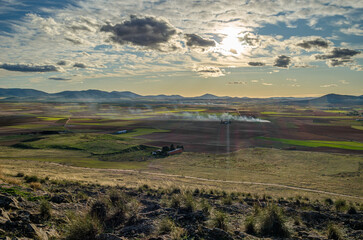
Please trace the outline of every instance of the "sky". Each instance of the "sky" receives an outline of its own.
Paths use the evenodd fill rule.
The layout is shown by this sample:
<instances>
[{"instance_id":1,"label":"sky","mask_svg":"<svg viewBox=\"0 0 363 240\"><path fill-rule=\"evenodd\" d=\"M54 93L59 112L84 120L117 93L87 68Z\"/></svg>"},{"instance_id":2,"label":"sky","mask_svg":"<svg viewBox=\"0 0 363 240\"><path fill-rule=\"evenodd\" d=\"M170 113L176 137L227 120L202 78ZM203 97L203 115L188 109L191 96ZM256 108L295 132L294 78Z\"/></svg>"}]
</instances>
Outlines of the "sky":
<instances>
[{"instance_id":1,"label":"sky","mask_svg":"<svg viewBox=\"0 0 363 240\"><path fill-rule=\"evenodd\" d=\"M293 96L297 97L318 96L330 93L357 95L363 95L363 0L245 0L182 0L77 0L41 0L0 0L0 88L29 88L52 92L94 89L109 91L131 91L142 95L177 94L185 96L197 96L208 93L220 96L261 97Z\"/></svg>"}]
</instances>

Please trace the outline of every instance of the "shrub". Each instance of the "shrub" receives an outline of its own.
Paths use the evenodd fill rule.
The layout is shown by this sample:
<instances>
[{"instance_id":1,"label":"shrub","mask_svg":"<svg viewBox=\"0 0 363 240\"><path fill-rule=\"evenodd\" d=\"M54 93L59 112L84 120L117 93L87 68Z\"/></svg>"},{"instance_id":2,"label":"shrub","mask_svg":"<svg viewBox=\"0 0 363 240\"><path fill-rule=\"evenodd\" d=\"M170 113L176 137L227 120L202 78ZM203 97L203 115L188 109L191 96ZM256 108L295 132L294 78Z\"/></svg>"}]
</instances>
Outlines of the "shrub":
<instances>
[{"instance_id":1,"label":"shrub","mask_svg":"<svg viewBox=\"0 0 363 240\"><path fill-rule=\"evenodd\" d=\"M335 202L335 207L337 211L344 211L346 209L347 205L345 200L342 200L340 199Z\"/></svg>"},{"instance_id":2,"label":"shrub","mask_svg":"<svg viewBox=\"0 0 363 240\"><path fill-rule=\"evenodd\" d=\"M330 224L328 227L327 235L328 239L338 240L342 240L344 239L343 234L339 227L335 225Z\"/></svg>"},{"instance_id":3,"label":"shrub","mask_svg":"<svg viewBox=\"0 0 363 240\"><path fill-rule=\"evenodd\" d=\"M98 220L88 215L84 216L82 216L74 217L66 228L66 240L95 240L97 235L102 231L102 229L101 225Z\"/></svg>"},{"instance_id":4,"label":"shrub","mask_svg":"<svg viewBox=\"0 0 363 240\"><path fill-rule=\"evenodd\" d=\"M40 217L44 220L49 220L51 217L51 206L49 202L45 200L42 200L40 204Z\"/></svg>"},{"instance_id":5,"label":"shrub","mask_svg":"<svg viewBox=\"0 0 363 240\"><path fill-rule=\"evenodd\" d=\"M212 220L213 227L219 228L223 230L227 231L228 228L227 223L228 222L227 215L223 212L217 211L215 214L214 218Z\"/></svg>"},{"instance_id":6,"label":"shrub","mask_svg":"<svg viewBox=\"0 0 363 240\"><path fill-rule=\"evenodd\" d=\"M103 222L105 219L107 215L107 209L108 211L107 205L103 202L99 200L96 201L96 202L92 204L91 208L89 213L91 217L98 219L101 222Z\"/></svg>"},{"instance_id":7,"label":"shrub","mask_svg":"<svg viewBox=\"0 0 363 240\"><path fill-rule=\"evenodd\" d=\"M276 206L272 206L267 209L262 217L261 221L260 230L260 234L263 236L287 237L290 235L284 221L281 209L280 209Z\"/></svg>"}]
</instances>

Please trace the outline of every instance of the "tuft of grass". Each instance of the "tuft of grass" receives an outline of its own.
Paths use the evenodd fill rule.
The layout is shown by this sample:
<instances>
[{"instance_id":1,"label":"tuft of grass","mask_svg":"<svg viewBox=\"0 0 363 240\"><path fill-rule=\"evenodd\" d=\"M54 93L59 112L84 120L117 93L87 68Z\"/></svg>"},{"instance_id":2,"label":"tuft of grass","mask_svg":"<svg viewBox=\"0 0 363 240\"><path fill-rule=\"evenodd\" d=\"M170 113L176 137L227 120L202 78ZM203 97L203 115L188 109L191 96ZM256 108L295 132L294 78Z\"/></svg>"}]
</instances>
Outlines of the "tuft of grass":
<instances>
[{"instance_id":1,"label":"tuft of grass","mask_svg":"<svg viewBox=\"0 0 363 240\"><path fill-rule=\"evenodd\" d=\"M36 176L35 175L31 176L26 175L25 177L24 175L24 179L26 183L39 182L39 178Z\"/></svg>"},{"instance_id":2,"label":"tuft of grass","mask_svg":"<svg viewBox=\"0 0 363 240\"><path fill-rule=\"evenodd\" d=\"M357 214L357 210L355 206L354 205L350 205L347 211L348 214Z\"/></svg>"},{"instance_id":3,"label":"tuft of grass","mask_svg":"<svg viewBox=\"0 0 363 240\"><path fill-rule=\"evenodd\" d=\"M203 198L200 203L200 207L201 209L204 213L209 215L210 214L211 206L207 200Z\"/></svg>"},{"instance_id":4,"label":"tuft of grass","mask_svg":"<svg viewBox=\"0 0 363 240\"><path fill-rule=\"evenodd\" d=\"M285 224L285 222L283 214L281 209L274 205L272 205L266 210L265 211L262 217L261 221L260 230L260 234L263 236L286 237L290 237L290 234Z\"/></svg>"},{"instance_id":5,"label":"tuft of grass","mask_svg":"<svg viewBox=\"0 0 363 240\"><path fill-rule=\"evenodd\" d=\"M103 223L106 218L108 210L108 209L107 205L102 201L98 200L92 204L89 214L92 218L100 220L98 221Z\"/></svg>"},{"instance_id":6,"label":"tuft of grass","mask_svg":"<svg viewBox=\"0 0 363 240\"><path fill-rule=\"evenodd\" d=\"M228 224L227 226L228 218L228 217L224 212L218 211L214 214L213 220L212 218L212 223L213 227L219 228L226 231L228 230Z\"/></svg>"},{"instance_id":7,"label":"tuft of grass","mask_svg":"<svg viewBox=\"0 0 363 240\"><path fill-rule=\"evenodd\" d=\"M52 214L51 206L50 204L47 200L43 199L40 204L40 217L44 220L49 220L51 218Z\"/></svg>"},{"instance_id":8,"label":"tuft of grass","mask_svg":"<svg viewBox=\"0 0 363 240\"><path fill-rule=\"evenodd\" d=\"M257 233L257 231L255 225L255 221L253 217L254 216L250 216L246 218L244 226L245 226L245 232L252 235L256 235Z\"/></svg>"},{"instance_id":9,"label":"tuft of grass","mask_svg":"<svg viewBox=\"0 0 363 240\"><path fill-rule=\"evenodd\" d=\"M42 189L42 184L38 182L32 182L28 185L34 190L38 190Z\"/></svg>"},{"instance_id":10,"label":"tuft of grass","mask_svg":"<svg viewBox=\"0 0 363 240\"><path fill-rule=\"evenodd\" d=\"M339 199L340 200L336 200L335 203L335 207L337 211L342 211L346 210L347 206L347 205L345 200Z\"/></svg>"},{"instance_id":11,"label":"tuft of grass","mask_svg":"<svg viewBox=\"0 0 363 240\"><path fill-rule=\"evenodd\" d=\"M186 230L186 229L179 227L174 227L170 233L170 236L172 240L175 240L188 239L188 234Z\"/></svg>"},{"instance_id":12,"label":"tuft of grass","mask_svg":"<svg viewBox=\"0 0 363 240\"><path fill-rule=\"evenodd\" d=\"M334 203L334 201L330 198L326 198L324 201L326 205L333 205Z\"/></svg>"},{"instance_id":13,"label":"tuft of grass","mask_svg":"<svg viewBox=\"0 0 363 240\"><path fill-rule=\"evenodd\" d=\"M343 235L342 230L336 225L331 224L328 226L327 235L328 239L339 240L343 240L345 239Z\"/></svg>"},{"instance_id":14,"label":"tuft of grass","mask_svg":"<svg viewBox=\"0 0 363 240\"><path fill-rule=\"evenodd\" d=\"M173 229L174 227L175 229L175 224L170 218L166 217L162 219L161 220L158 226L158 234L163 235L161 234L166 234L170 233Z\"/></svg>"},{"instance_id":15,"label":"tuft of grass","mask_svg":"<svg viewBox=\"0 0 363 240\"><path fill-rule=\"evenodd\" d=\"M96 240L96 236L102 231L102 227L98 220L89 215L81 216L82 215L74 217L73 218L67 227L66 225L66 235L65 239L68 240Z\"/></svg>"}]
</instances>

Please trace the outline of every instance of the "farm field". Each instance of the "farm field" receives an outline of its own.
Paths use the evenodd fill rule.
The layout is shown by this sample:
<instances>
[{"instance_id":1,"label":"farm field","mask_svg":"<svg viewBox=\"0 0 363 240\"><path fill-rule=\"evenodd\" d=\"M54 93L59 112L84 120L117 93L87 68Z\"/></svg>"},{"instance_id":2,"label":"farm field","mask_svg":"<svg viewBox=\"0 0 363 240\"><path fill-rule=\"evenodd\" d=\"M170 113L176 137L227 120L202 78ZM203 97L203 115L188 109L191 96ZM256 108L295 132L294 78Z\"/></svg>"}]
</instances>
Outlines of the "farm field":
<instances>
[{"instance_id":1,"label":"farm field","mask_svg":"<svg viewBox=\"0 0 363 240\"><path fill-rule=\"evenodd\" d=\"M351 116L341 115L348 113L335 110L307 109L273 106L228 105L204 106L139 103L133 107L127 107L120 104L26 103L20 106L16 103L1 103L0 152L0 160L5 164L18 161L32 161L46 164L50 162L72 166L103 169L133 170L161 174L168 174L226 181L268 183L318 190L358 197L363 195L362 187L355 187L357 182L362 182L363 145L361 128L363 124ZM151 155L152 151L171 144L184 146L185 152L181 154L164 158L156 158ZM258 188L273 194L279 187L261 186ZM251 190L251 186L242 183L241 187ZM231 124L222 123L230 118ZM237 187L231 183L231 189Z\"/></svg>"}]
</instances>

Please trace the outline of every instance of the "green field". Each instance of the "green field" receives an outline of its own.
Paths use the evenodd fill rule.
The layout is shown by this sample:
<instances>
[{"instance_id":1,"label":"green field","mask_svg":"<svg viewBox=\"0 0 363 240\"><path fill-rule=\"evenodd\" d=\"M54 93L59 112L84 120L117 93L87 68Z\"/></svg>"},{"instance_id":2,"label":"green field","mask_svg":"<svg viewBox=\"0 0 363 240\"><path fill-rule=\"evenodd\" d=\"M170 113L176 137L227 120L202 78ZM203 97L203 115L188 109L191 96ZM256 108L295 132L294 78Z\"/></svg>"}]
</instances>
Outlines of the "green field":
<instances>
[{"instance_id":1,"label":"green field","mask_svg":"<svg viewBox=\"0 0 363 240\"><path fill-rule=\"evenodd\" d=\"M285 144L302 146L311 147L324 147L337 148L353 150L363 150L363 143L351 141L332 141L312 140L300 140L286 139L276 138L262 137L258 137L258 139L260 139L280 142Z\"/></svg>"}]
</instances>

